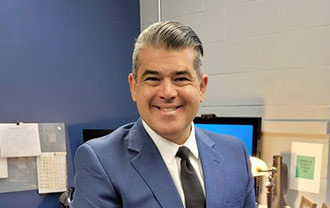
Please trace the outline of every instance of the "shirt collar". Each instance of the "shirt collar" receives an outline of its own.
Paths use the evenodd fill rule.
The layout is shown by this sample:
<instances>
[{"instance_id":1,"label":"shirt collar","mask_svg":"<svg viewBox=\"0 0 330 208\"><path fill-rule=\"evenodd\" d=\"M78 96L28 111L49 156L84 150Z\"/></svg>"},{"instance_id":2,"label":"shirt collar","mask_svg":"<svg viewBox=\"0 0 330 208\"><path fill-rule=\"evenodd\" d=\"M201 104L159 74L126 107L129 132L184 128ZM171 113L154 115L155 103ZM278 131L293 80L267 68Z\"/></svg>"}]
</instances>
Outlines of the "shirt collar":
<instances>
[{"instance_id":1,"label":"shirt collar","mask_svg":"<svg viewBox=\"0 0 330 208\"><path fill-rule=\"evenodd\" d=\"M159 135L150 128L146 122L142 119L142 123L147 132L152 139L159 151L162 157L166 163L171 163L175 157L176 154L180 146L186 146L191 152L193 156L197 159L199 158L198 148L197 146L195 134L195 128L193 122L192 125L192 129L190 134L187 140L183 145L179 145L164 138Z\"/></svg>"}]
</instances>

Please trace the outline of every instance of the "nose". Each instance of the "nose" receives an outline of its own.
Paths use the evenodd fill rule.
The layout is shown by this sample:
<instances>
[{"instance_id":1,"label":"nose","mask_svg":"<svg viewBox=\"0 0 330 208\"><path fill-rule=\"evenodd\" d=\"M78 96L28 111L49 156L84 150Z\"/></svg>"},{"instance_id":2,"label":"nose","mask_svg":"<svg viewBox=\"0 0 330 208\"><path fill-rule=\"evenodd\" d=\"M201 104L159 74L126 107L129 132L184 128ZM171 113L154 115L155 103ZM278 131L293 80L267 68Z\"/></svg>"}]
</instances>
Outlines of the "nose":
<instances>
[{"instance_id":1,"label":"nose","mask_svg":"<svg viewBox=\"0 0 330 208\"><path fill-rule=\"evenodd\" d=\"M177 95L177 90L175 86L172 82L172 81L168 79L164 79L161 86L160 93L160 98L168 101L173 100Z\"/></svg>"}]
</instances>

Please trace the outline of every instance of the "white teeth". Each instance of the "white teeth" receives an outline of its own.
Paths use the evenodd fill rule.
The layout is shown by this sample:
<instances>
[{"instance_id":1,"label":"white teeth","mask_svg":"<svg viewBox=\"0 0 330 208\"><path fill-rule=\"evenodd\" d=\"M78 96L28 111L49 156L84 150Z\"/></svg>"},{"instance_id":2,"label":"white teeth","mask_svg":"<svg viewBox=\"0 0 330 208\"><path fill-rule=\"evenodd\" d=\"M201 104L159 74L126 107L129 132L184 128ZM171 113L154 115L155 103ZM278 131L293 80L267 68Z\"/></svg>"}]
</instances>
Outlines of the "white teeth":
<instances>
[{"instance_id":1,"label":"white teeth","mask_svg":"<svg viewBox=\"0 0 330 208\"><path fill-rule=\"evenodd\" d=\"M176 108L161 108L161 111L168 112L174 111Z\"/></svg>"}]
</instances>

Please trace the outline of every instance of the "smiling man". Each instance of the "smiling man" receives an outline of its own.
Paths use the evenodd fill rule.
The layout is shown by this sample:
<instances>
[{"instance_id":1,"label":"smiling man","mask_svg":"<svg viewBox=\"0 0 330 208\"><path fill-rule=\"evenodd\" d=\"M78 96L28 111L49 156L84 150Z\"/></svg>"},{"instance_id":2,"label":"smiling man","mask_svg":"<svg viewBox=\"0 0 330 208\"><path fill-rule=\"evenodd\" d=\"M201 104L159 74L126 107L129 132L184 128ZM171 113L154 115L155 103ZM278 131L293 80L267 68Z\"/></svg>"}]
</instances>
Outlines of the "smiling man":
<instances>
[{"instance_id":1,"label":"smiling man","mask_svg":"<svg viewBox=\"0 0 330 208\"><path fill-rule=\"evenodd\" d=\"M129 75L129 82L133 99L137 104L138 111L144 122L154 131L159 135L177 144L183 144L189 136L191 131L191 123L197 113L201 101L203 100L207 84L207 76L203 75L199 78L194 68L195 51L192 46L179 50L169 49L162 47L145 46L139 50L139 66L135 76L132 74Z\"/></svg>"},{"instance_id":2,"label":"smiling man","mask_svg":"<svg viewBox=\"0 0 330 208\"><path fill-rule=\"evenodd\" d=\"M243 144L239 139L223 135L219 135L194 127L193 120L198 111L200 104L204 99L208 81L208 76L202 73L202 63L203 49L201 41L191 28L176 22L159 22L152 25L142 32L136 41L133 56L133 68L128 78L132 99L136 103L138 111L141 117L138 121L121 127L111 134L101 138L90 141L80 146L76 153L75 162L75 190L74 197L71 207L78 208L89 207L161 208L220 208L224 207L233 208L255 208L253 181L249 166L249 157Z\"/></svg>"}]
</instances>

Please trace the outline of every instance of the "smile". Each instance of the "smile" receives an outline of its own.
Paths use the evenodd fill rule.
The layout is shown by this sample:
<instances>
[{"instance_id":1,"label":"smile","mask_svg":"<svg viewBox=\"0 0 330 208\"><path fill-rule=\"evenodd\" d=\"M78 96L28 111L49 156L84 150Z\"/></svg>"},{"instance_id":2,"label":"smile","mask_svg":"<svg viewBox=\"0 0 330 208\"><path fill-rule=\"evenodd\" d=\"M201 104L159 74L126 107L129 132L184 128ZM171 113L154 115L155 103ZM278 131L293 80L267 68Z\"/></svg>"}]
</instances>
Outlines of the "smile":
<instances>
[{"instance_id":1,"label":"smile","mask_svg":"<svg viewBox=\"0 0 330 208\"><path fill-rule=\"evenodd\" d=\"M155 106L157 109L163 112L172 112L176 110L182 106L170 107L163 107Z\"/></svg>"}]
</instances>

